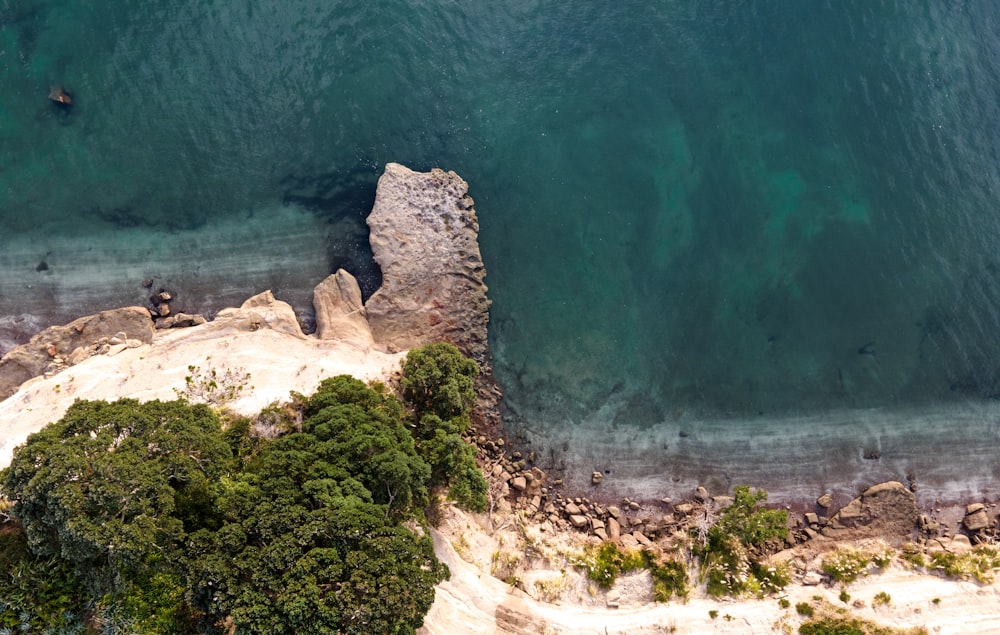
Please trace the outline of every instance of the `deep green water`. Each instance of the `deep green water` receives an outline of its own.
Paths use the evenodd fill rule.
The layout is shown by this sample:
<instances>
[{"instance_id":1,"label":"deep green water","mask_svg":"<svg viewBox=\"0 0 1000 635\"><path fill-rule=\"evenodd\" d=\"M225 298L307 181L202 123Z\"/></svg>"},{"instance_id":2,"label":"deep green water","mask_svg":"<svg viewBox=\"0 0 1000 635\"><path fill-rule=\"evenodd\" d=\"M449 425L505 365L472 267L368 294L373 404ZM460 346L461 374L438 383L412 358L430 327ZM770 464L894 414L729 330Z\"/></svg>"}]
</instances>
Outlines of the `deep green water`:
<instances>
[{"instance_id":1,"label":"deep green water","mask_svg":"<svg viewBox=\"0 0 1000 635\"><path fill-rule=\"evenodd\" d=\"M811 2L345 2L293 1L55 2L0 0L0 249L45 233L113 236L127 228L163 234L197 230L213 218L263 217L276 206L300 206L328 222L362 227L384 162L455 170L472 184L493 305L492 340L498 375L507 390L513 425L552 431L596 416L609 425L642 428L698 416L749 418L853 408L887 408L993 398L1000 394L1000 218L997 201L1000 130L1000 8L994 3L935 0ZM362 239L330 242L328 270L344 265L359 274L369 292L379 280ZM39 275L60 276L58 267L37 273L34 261L17 264L0 292L9 302ZM59 82L77 99L68 113L47 102L48 89ZM109 304L115 299L96 279L89 292Z\"/></svg>"}]
</instances>

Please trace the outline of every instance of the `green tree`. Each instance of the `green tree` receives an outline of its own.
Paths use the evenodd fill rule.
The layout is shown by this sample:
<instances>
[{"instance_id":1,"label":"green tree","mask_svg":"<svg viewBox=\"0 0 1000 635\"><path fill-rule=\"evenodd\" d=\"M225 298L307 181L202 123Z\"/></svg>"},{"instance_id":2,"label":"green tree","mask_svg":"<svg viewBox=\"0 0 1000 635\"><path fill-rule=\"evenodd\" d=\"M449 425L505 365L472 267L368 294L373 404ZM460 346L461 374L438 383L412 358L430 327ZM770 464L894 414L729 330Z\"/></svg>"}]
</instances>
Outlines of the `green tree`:
<instances>
[{"instance_id":1,"label":"green tree","mask_svg":"<svg viewBox=\"0 0 1000 635\"><path fill-rule=\"evenodd\" d=\"M220 482L217 506L225 522L218 531L202 530L190 537L188 576L189 598L193 606L207 614L213 623L230 615L240 633L414 633L434 598L434 585L447 575L447 569L435 559L429 536L418 536L399 523L407 510L400 506L399 491L388 496L383 489L388 479L405 483L414 476L412 465L423 465L420 478L429 478L429 471L409 443L381 460L370 460L386 454L372 435L379 403L365 399L366 407L330 402L303 423L303 432L286 435L266 446L248 470ZM359 448L374 447L373 456L366 458Z\"/></svg>"},{"instance_id":2,"label":"green tree","mask_svg":"<svg viewBox=\"0 0 1000 635\"><path fill-rule=\"evenodd\" d=\"M182 401L141 403L125 399L114 402L77 401L61 420L30 436L26 444L16 450L10 466L1 473L5 495L14 503L12 514L22 522L30 549L39 556L56 555L69 562L95 593L113 592L121 574L141 570L149 560L168 555L184 536L183 523L174 513L185 491L202 489L228 466L230 451L222 439L218 417L206 406L192 406Z\"/></svg>"},{"instance_id":3,"label":"green tree","mask_svg":"<svg viewBox=\"0 0 1000 635\"><path fill-rule=\"evenodd\" d=\"M721 547L729 538L734 538L747 547L756 547L776 538L784 538L787 534L787 511L760 508L758 504L767 501L768 493L763 489L752 490L749 486L742 485L734 487L734 502L724 510L719 521L710 528L708 535L708 546L710 550Z\"/></svg>"},{"instance_id":4,"label":"green tree","mask_svg":"<svg viewBox=\"0 0 1000 635\"><path fill-rule=\"evenodd\" d=\"M411 350L402 364L403 374L401 386L404 399L413 407L419 417L427 413L432 413L443 419L467 415L475 399L474 382L480 371L477 362L463 356L457 348L448 343L437 343Z\"/></svg>"},{"instance_id":5,"label":"green tree","mask_svg":"<svg viewBox=\"0 0 1000 635\"><path fill-rule=\"evenodd\" d=\"M480 368L474 361L466 358L453 345L441 343L418 348L409 352L403 366L401 385L404 398L413 410L417 422L414 428L418 453L432 468L431 485L448 487L448 495L462 507L475 511L485 511L487 504L486 494L488 486L476 462L476 448L461 437L470 427L469 413L475 398L474 382Z\"/></svg>"}]
</instances>

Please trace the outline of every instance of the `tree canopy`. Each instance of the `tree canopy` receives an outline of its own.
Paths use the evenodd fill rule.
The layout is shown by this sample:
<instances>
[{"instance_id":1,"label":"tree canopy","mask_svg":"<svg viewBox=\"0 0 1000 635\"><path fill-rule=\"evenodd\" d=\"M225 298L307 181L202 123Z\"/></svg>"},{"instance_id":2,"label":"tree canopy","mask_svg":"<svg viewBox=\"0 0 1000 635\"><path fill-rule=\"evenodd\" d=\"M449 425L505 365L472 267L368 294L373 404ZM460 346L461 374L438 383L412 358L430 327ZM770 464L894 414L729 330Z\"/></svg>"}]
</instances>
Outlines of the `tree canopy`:
<instances>
[{"instance_id":1,"label":"tree canopy","mask_svg":"<svg viewBox=\"0 0 1000 635\"><path fill-rule=\"evenodd\" d=\"M449 576L447 568L437 561L422 519L431 488L446 485L459 503L474 509L485 503L485 481L475 462L475 448L464 441L477 366L452 347L437 345L411 352L404 364L403 403L380 384L367 385L346 375L324 380L315 393L288 406L269 408L256 420L221 416L211 408L180 401L76 402L63 418L30 437L0 476L0 489L12 503L11 522L0 525L0 554L13 570L51 577L24 586L24 576L0 579L0 625L35 631L82 632L82 606L91 606L91 625L117 632L180 633L300 633L414 633L434 599L434 585ZM274 439L254 433L259 422L279 431ZM11 614L13 596L27 602ZM48 616L53 607L62 607L59 617Z\"/></svg>"}]
</instances>

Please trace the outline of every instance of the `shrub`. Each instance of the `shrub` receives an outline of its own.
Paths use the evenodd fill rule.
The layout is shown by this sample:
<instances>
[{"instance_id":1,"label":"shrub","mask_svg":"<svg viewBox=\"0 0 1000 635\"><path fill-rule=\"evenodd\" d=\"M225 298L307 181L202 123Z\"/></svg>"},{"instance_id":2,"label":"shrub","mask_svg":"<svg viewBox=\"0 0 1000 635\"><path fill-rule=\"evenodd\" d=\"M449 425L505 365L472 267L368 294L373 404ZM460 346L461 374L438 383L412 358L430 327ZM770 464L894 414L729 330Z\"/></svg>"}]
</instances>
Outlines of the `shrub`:
<instances>
[{"instance_id":1,"label":"shrub","mask_svg":"<svg viewBox=\"0 0 1000 635\"><path fill-rule=\"evenodd\" d=\"M804 602L800 602L795 605L796 611L799 615L802 615L808 617L812 617L814 614L814 609L812 605L808 603Z\"/></svg>"},{"instance_id":2,"label":"shrub","mask_svg":"<svg viewBox=\"0 0 1000 635\"><path fill-rule=\"evenodd\" d=\"M832 579L837 582L848 584L854 581L862 574L866 574L872 563L871 555L852 548L841 548L825 556L822 561L822 570Z\"/></svg>"},{"instance_id":3,"label":"shrub","mask_svg":"<svg viewBox=\"0 0 1000 635\"><path fill-rule=\"evenodd\" d=\"M673 559L659 559L649 551L643 551L643 557L653 580L653 593L654 601L661 602L669 601L674 595L684 598L689 592L688 583L688 572L683 562Z\"/></svg>"},{"instance_id":4,"label":"shrub","mask_svg":"<svg viewBox=\"0 0 1000 635\"><path fill-rule=\"evenodd\" d=\"M992 582L995 577L995 572L1000 566L1000 553L994 547L978 546L968 554L960 555L944 552L940 552L931 554L930 568L940 571L950 577L967 580L973 579L980 583L987 584Z\"/></svg>"},{"instance_id":5,"label":"shrub","mask_svg":"<svg viewBox=\"0 0 1000 635\"><path fill-rule=\"evenodd\" d=\"M875 595L872 600L873 606L887 605L891 603L891 597L887 592L881 591Z\"/></svg>"},{"instance_id":6,"label":"shrub","mask_svg":"<svg viewBox=\"0 0 1000 635\"><path fill-rule=\"evenodd\" d=\"M611 589L619 574L642 568L646 563L642 553L637 551L623 551L612 542L604 542L597 546L588 546L577 565L587 570L588 577L604 589Z\"/></svg>"},{"instance_id":7,"label":"shrub","mask_svg":"<svg viewBox=\"0 0 1000 635\"><path fill-rule=\"evenodd\" d=\"M761 595L784 588L790 581L790 573L786 565L770 565L760 555L767 543L786 537L787 531L787 511L758 508L759 504L767 499L767 492L762 490L752 491L749 486L736 486L734 490L734 503L723 511L718 521L707 530L705 544L700 550L702 562L702 573L706 580L708 593L715 596L744 594Z\"/></svg>"},{"instance_id":8,"label":"shrub","mask_svg":"<svg viewBox=\"0 0 1000 635\"><path fill-rule=\"evenodd\" d=\"M411 404L419 416L428 413L435 414L443 420L467 414L475 398L474 381L480 370L476 362L463 356L457 348L448 343L437 343L411 350L402 363L403 376L400 383L404 399Z\"/></svg>"}]
</instances>

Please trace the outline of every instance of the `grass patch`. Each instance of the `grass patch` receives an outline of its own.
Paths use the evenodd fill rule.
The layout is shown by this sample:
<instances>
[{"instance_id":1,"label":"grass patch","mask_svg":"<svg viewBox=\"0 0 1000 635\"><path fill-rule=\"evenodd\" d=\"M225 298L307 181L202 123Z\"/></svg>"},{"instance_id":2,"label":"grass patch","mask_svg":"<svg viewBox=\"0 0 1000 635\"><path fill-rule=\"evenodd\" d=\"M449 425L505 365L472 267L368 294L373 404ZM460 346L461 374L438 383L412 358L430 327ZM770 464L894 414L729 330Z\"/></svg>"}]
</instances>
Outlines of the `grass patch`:
<instances>
[{"instance_id":1,"label":"grass patch","mask_svg":"<svg viewBox=\"0 0 1000 635\"><path fill-rule=\"evenodd\" d=\"M647 565L647 558L639 551L628 551L619 549L614 543L605 542L596 547L589 546L578 561L573 564L586 569L588 577L603 589L611 589L619 574L643 568Z\"/></svg>"},{"instance_id":2,"label":"grass patch","mask_svg":"<svg viewBox=\"0 0 1000 635\"><path fill-rule=\"evenodd\" d=\"M688 581L688 572L684 563L678 560L665 558L658 558L652 553L644 550L643 557L653 579L653 593L654 601L661 602L669 601L674 596L686 598L689 592Z\"/></svg>"},{"instance_id":3,"label":"grass patch","mask_svg":"<svg viewBox=\"0 0 1000 635\"><path fill-rule=\"evenodd\" d=\"M801 624L798 631L800 635L929 635L926 629L922 628L901 629L879 625L875 622L850 615L847 609L833 606L826 602L821 602L816 606L808 606L813 611L805 616L809 618Z\"/></svg>"},{"instance_id":4,"label":"grass patch","mask_svg":"<svg viewBox=\"0 0 1000 635\"><path fill-rule=\"evenodd\" d=\"M974 580L983 584L988 584L994 582L996 569L1000 569L1000 553L994 547L980 546L974 549L968 554L960 555L944 552L935 553L931 554L929 568L943 573L949 577L965 580Z\"/></svg>"},{"instance_id":5,"label":"grass patch","mask_svg":"<svg viewBox=\"0 0 1000 635\"><path fill-rule=\"evenodd\" d=\"M824 557L821 565L823 572L836 582L843 584L850 584L863 575L867 575L872 567L884 568L892 562L893 554L892 550L886 546L881 546L869 549L840 548L828 554Z\"/></svg>"}]
</instances>

